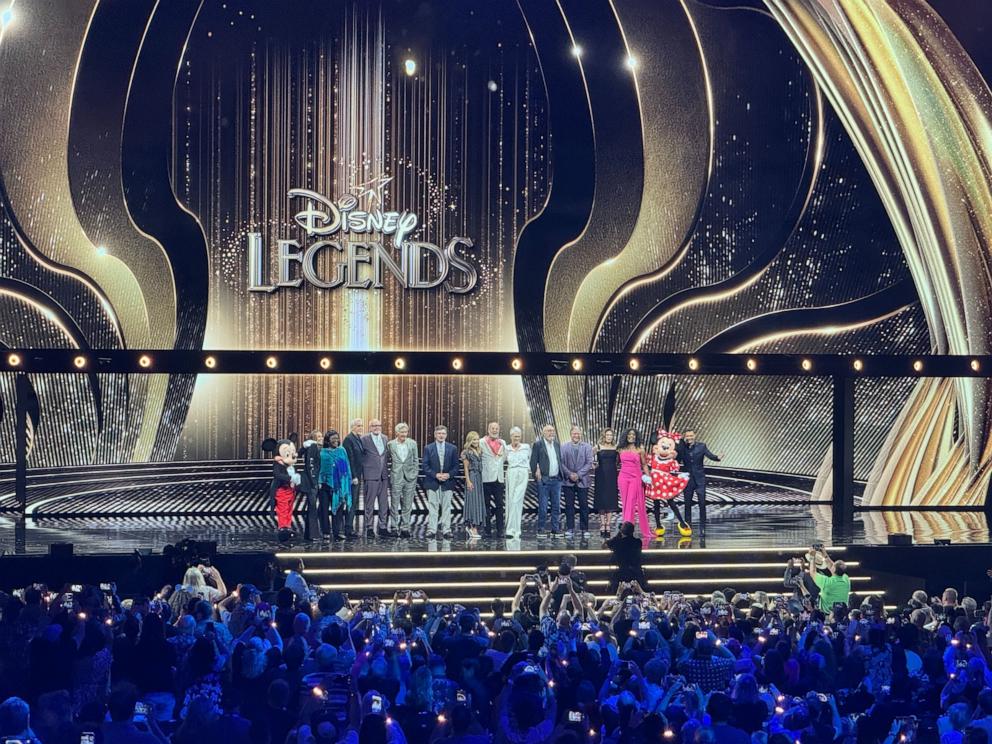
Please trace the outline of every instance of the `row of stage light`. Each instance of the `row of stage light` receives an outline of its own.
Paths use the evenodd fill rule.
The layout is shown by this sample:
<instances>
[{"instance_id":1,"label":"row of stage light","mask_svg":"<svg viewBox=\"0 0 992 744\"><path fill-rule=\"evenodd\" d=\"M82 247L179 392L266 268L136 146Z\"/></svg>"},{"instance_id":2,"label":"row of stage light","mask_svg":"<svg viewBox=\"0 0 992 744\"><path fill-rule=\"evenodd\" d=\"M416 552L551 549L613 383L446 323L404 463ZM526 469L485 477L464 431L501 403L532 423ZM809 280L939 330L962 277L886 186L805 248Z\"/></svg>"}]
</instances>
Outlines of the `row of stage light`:
<instances>
[{"instance_id":1,"label":"row of stage light","mask_svg":"<svg viewBox=\"0 0 992 744\"><path fill-rule=\"evenodd\" d=\"M618 354L582 354L474 352L461 353L413 352L213 351L148 350L144 351L98 350L87 351L45 349L41 350L10 350L3 356L0 370L49 373L261 374L299 374L536 375L541 376L568 375L749 374L775 376L905 377L910 376L959 377L986 377L992 369L992 357L956 356L823 355L661 354L628 355Z\"/></svg>"}]
</instances>

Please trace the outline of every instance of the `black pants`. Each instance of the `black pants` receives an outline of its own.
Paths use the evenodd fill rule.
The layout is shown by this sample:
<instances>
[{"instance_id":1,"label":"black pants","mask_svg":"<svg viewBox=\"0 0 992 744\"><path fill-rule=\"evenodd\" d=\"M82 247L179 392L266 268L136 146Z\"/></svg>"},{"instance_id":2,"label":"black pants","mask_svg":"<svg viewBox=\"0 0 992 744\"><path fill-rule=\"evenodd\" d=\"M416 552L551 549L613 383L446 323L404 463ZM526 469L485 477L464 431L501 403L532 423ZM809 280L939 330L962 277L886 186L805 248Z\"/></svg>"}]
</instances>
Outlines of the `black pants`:
<instances>
[{"instance_id":1,"label":"black pants","mask_svg":"<svg viewBox=\"0 0 992 744\"><path fill-rule=\"evenodd\" d=\"M705 477L697 481L695 477L690 477L684 491L685 515L686 519L691 523L692 517L693 495L698 496L700 523L705 525L706 517L706 484Z\"/></svg>"},{"instance_id":2,"label":"black pants","mask_svg":"<svg viewBox=\"0 0 992 744\"><path fill-rule=\"evenodd\" d=\"M324 536L331 534L330 511L332 496L329 486L325 484L320 486L317 496L317 505L320 528ZM334 529L334 535L338 535L338 530Z\"/></svg>"},{"instance_id":3,"label":"black pants","mask_svg":"<svg viewBox=\"0 0 992 744\"><path fill-rule=\"evenodd\" d=\"M304 539L319 539L321 536L321 527L319 521L317 505L317 494L315 490L304 494L306 499L305 516Z\"/></svg>"},{"instance_id":4,"label":"black pants","mask_svg":"<svg viewBox=\"0 0 992 744\"><path fill-rule=\"evenodd\" d=\"M505 522L504 509L504 502L505 490L504 483L497 481L483 482L483 491L486 504L487 521L484 527L484 533L489 536L495 530L497 535L501 535L504 529Z\"/></svg>"},{"instance_id":5,"label":"black pants","mask_svg":"<svg viewBox=\"0 0 992 744\"><path fill-rule=\"evenodd\" d=\"M341 508L345 508L343 519L346 535L353 536L357 534L357 525L359 510L359 503L362 487L362 478L358 476L358 482L351 485L351 491L352 495L351 504L351 508L347 510L347 506L343 504Z\"/></svg>"},{"instance_id":6,"label":"black pants","mask_svg":"<svg viewBox=\"0 0 992 744\"><path fill-rule=\"evenodd\" d=\"M575 522L575 502L577 499L579 506L579 530L588 532L589 520L588 487L581 487L566 480L562 490L565 500L566 524L566 530L573 531Z\"/></svg>"},{"instance_id":7,"label":"black pants","mask_svg":"<svg viewBox=\"0 0 992 744\"><path fill-rule=\"evenodd\" d=\"M346 500L342 499L338 506L337 510L331 512L332 532L335 539L342 534L343 530L350 530L352 516L355 511L353 503L353 508L349 511ZM330 502L330 494L328 491L328 502ZM354 534L349 531L345 534Z\"/></svg>"}]
</instances>

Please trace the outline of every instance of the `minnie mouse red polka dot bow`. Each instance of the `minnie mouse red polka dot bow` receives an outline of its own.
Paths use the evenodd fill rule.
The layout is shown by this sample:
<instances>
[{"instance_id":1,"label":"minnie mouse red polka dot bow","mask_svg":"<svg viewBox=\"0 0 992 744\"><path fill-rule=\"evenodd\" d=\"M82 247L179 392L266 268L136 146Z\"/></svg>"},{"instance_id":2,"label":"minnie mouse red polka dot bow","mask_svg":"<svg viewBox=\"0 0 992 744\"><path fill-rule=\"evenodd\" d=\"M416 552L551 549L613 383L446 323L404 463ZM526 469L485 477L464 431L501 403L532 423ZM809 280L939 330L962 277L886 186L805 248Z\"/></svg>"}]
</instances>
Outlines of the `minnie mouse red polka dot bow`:
<instances>
[{"instance_id":1,"label":"minnie mouse red polka dot bow","mask_svg":"<svg viewBox=\"0 0 992 744\"><path fill-rule=\"evenodd\" d=\"M657 435L658 439L665 438L670 438L676 442L680 441L682 435L675 431L667 431L662 427L657 428Z\"/></svg>"}]
</instances>

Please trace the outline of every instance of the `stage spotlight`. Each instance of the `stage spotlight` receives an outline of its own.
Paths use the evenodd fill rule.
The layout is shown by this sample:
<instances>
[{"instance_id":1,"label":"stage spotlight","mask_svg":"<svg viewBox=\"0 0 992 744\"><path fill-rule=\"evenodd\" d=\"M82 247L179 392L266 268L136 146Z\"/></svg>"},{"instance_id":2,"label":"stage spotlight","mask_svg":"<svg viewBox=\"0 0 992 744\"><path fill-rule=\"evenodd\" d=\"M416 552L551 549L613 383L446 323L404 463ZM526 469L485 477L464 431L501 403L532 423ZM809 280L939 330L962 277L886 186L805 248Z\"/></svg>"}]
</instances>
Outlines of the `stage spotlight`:
<instances>
[{"instance_id":1,"label":"stage spotlight","mask_svg":"<svg viewBox=\"0 0 992 744\"><path fill-rule=\"evenodd\" d=\"M970 363L970 367L972 371L976 372L980 371L980 363L978 359L973 359Z\"/></svg>"},{"instance_id":2,"label":"stage spotlight","mask_svg":"<svg viewBox=\"0 0 992 744\"><path fill-rule=\"evenodd\" d=\"M916 372L921 372L923 369L923 362L920 360L915 360L912 365L913 370Z\"/></svg>"},{"instance_id":3,"label":"stage spotlight","mask_svg":"<svg viewBox=\"0 0 992 744\"><path fill-rule=\"evenodd\" d=\"M104 245L100 245L96 247L95 251L98 256L106 256L108 253L108 248Z\"/></svg>"},{"instance_id":4,"label":"stage spotlight","mask_svg":"<svg viewBox=\"0 0 992 744\"><path fill-rule=\"evenodd\" d=\"M864 364L861 359L855 359L852 365L854 370L859 372L863 370Z\"/></svg>"},{"instance_id":5,"label":"stage spotlight","mask_svg":"<svg viewBox=\"0 0 992 744\"><path fill-rule=\"evenodd\" d=\"M150 356L146 355L139 356L138 362L139 366L143 368L147 368L151 366L152 360Z\"/></svg>"},{"instance_id":6,"label":"stage spotlight","mask_svg":"<svg viewBox=\"0 0 992 744\"><path fill-rule=\"evenodd\" d=\"M10 25L13 20L13 3L12 3L0 13L0 29L4 28Z\"/></svg>"},{"instance_id":7,"label":"stage spotlight","mask_svg":"<svg viewBox=\"0 0 992 744\"><path fill-rule=\"evenodd\" d=\"M750 371L754 371L757 367L757 361L753 358L749 358L746 362L746 368Z\"/></svg>"},{"instance_id":8,"label":"stage spotlight","mask_svg":"<svg viewBox=\"0 0 992 744\"><path fill-rule=\"evenodd\" d=\"M635 358L629 360L629 368L633 371L637 371L640 366L639 360Z\"/></svg>"},{"instance_id":9,"label":"stage spotlight","mask_svg":"<svg viewBox=\"0 0 992 744\"><path fill-rule=\"evenodd\" d=\"M523 366L523 361L519 358L514 358L511 362L511 368L517 371L521 370Z\"/></svg>"},{"instance_id":10,"label":"stage spotlight","mask_svg":"<svg viewBox=\"0 0 992 744\"><path fill-rule=\"evenodd\" d=\"M330 369L331 365L331 359L328 357L322 357L320 360L319 365L321 369L326 370Z\"/></svg>"},{"instance_id":11,"label":"stage spotlight","mask_svg":"<svg viewBox=\"0 0 992 744\"><path fill-rule=\"evenodd\" d=\"M699 364L698 360L694 358L690 358L688 364L690 371L697 371L699 368Z\"/></svg>"},{"instance_id":12,"label":"stage spotlight","mask_svg":"<svg viewBox=\"0 0 992 744\"><path fill-rule=\"evenodd\" d=\"M457 357L452 360L451 365L454 370L459 371L463 368L463 362L461 358Z\"/></svg>"},{"instance_id":13,"label":"stage spotlight","mask_svg":"<svg viewBox=\"0 0 992 744\"><path fill-rule=\"evenodd\" d=\"M404 70L407 76L411 76L415 75L417 68L416 62L412 59L406 59L404 63Z\"/></svg>"},{"instance_id":14,"label":"stage spotlight","mask_svg":"<svg viewBox=\"0 0 992 744\"><path fill-rule=\"evenodd\" d=\"M583 363L581 359L572 359L571 366L574 371L580 371L583 367Z\"/></svg>"},{"instance_id":15,"label":"stage spotlight","mask_svg":"<svg viewBox=\"0 0 992 744\"><path fill-rule=\"evenodd\" d=\"M808 359L802 359L801 366L804 371L810 371L812 368L812 361Z\"/></svg>"},{"instance_id":16,"label":"stage spotlight","mask_svg":"<svg viewBox=\"0 0 992 744\"><path fill-rule=\"evenodd\" d=\"M571 48L571 54L577 58L581 57L583 50L581 46L577 44L573 44Z\"/></svg>"},{"instance_id":17,"label":"stage spotlight","mask_svg":"<svg viewBox=\"0 0 992 744\"><path fill-rule=\"evenodd\" d=\"M21 356L15 353L12 353L8 355L7 361L9 366L14 367L20 366L21 362Z\"/></svg>"},{"instance_id":18,"label":"stage spotlight","mask_svg":"<svg viewBox=\"0 0 992 744\"><path fill-rule=\"evenodd\" d=\"M74 357L73 361L74 365L77 369L82 369L86 367L87 361L84 356L79 355Z\"/></svg>"},{"instance_id":19,"label":"stage spotlight","mask_svg":"<svg viewBox=\"0 0 992 744\"><path fill-rule=\"evenodd\" d=\"M278 365L278 359L274 356L269 356L266 360L266 366L271 369L275 369Z\"/></svg>"},{"instance_id":20,"label":"stage spotlight","mask_svg":"<svg viewBox=\"0 0 992 744\"><path fill-rule=\"evenodd\" d=\"M496 92L498 89L498 84L493 80L489 80L487 84L487 89L491 92Z\"/></svg>"},{"instance_id":21,"label":"stage spotlight","mask_svg":"<svg viewBox=\"0 0 992 744\"><path fill-rule=\"evenodd\" d=\"M204 361L204 365L209 369L214 369L216 366L216 359L212 356L207 356Z\"/></svg>"},{"instance_id":22,"label":"stage spotlight","mask_svg":"<svg viewBox=\"0 0 992 744\"><path fill-rule=\"evenodd\" d=\"M638 60L633 55L629 55L626 59L626 63L627 67L633 70L637 68L638 64Z\"/></svg>"},{"instance_id":23,"label":"stage spotlight","mask_svg":"<svg viewBox=\"0 0 992 744\"><path fill-rule=\"evenodd\" d=\"M394 366L397 370L401 370L405 369L406 365L405 359L402 357L397 357L394 361Z\"/></svg>"}]
</instances>

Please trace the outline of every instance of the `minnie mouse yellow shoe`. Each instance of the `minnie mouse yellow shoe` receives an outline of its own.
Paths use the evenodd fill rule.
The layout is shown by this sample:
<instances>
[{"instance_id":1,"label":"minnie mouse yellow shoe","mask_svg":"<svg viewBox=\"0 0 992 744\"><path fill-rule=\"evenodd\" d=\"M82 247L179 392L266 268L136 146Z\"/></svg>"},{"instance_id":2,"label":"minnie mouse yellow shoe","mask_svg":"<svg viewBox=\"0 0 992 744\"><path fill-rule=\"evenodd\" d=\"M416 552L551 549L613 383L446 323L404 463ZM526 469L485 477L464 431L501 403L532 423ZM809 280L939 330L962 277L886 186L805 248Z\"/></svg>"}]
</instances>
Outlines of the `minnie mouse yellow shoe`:
<instances>
[{"instance_id":1,"label":"minnie mouse yellow shoe","mask_svg":"<svg viewBox=\"0 0 992 744\"><path fill-rule=\"evenodd\" d=\"M679 524L678 527L679 534L684 537L690 537L693 533L692 528L687 524Z\"/></svg>"},{"instance_id":2,"label":"minnie mouse yellow shoe","mask_svg":"<svg viewBox=\"0 0 992 744\"><path fill-rule=\"evenodd\" d=\"M660 526L656 528L655 533L656 539L660 539L664 537L666 531L664 526Z\"/></svg>"}]
</instances>

